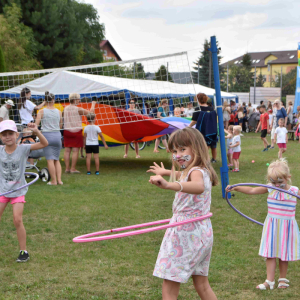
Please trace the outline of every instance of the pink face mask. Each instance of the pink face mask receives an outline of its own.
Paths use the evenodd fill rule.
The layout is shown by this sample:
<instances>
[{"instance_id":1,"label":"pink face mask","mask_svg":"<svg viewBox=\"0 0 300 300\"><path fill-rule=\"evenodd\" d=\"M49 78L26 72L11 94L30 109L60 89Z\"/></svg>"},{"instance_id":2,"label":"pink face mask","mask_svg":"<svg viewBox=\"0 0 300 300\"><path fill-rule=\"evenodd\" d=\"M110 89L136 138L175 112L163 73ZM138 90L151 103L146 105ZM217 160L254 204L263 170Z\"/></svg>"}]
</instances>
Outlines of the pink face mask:
<instances>
[{"instance_id":1,"label":"pink face mask","mask_svg":"<svg viewBox=\"0 0 300 300\"><path fill-rule=\"evenodd\" d=\"M174 161L183 160L187 162L191 160L191 155L187 155L179 156L180 155L173 154L173 159ZM185 169L186 168L186 164L184 162L180 167L183 169Z\"/></svg>"}]
</instances>

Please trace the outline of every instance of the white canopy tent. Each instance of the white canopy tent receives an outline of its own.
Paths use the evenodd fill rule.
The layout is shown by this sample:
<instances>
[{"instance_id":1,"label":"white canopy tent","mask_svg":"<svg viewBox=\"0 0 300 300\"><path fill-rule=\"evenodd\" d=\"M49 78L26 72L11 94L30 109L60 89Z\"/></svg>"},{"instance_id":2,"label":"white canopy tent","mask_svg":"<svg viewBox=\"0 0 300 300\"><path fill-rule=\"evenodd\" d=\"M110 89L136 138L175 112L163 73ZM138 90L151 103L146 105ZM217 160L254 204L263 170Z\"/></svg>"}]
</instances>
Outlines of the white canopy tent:
<instances>
[{"instance_id":1,"label":"white canopy tent","mask_svg":"<svg viewBox=\"0 0 300 300\"><path fill-rule=\"evenodd\" d=\"M25 86L31 90L32 97L37 99L43 97L46 91L53 93L56 97L61 99L68 98L69 94L75 92L79 93L82 97L97 97L113 95L124 93L130 93L139 97L146 98L176 98L193 96L198 93L204 93L210 97L214 97L215 90L207 87L196 84L179 84L163 81L132 79L95 75L83 73L67 71L57 71L49 74L24 84L0 92L0 96L3 98L8 97L19 97L21 91ZM235 99L236 95L224 92L221 93L222 98Z\"/></svg>"}]
</instances>

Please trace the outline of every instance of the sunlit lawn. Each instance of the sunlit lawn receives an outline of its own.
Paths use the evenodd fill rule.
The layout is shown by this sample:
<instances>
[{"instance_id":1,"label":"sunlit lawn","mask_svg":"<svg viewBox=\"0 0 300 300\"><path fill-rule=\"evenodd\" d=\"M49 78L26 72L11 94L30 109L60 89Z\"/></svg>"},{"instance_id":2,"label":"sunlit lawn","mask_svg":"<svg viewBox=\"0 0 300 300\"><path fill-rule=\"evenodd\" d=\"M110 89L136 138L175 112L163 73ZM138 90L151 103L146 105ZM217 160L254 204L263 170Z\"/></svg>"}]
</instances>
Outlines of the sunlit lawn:
<instances>
[{"instance_id":1,"label":"sunlit lawn","mask_svg":"<svg viewBox=\"0 0 300 300\"><path fill-rule=\"evenodd\" d=\"M79 159L78 168L83 173L79 175L63 174L63 186L48 186L40 181L30 187L26 199L24 222L27 232L27 247L32 259L26 264L17 264L18 246L15 229L13 225L11 205L5 212L0 224L0 299L139 299L154 300L161 299L161 288L162 280L152 276L154 266L164 231L156 232L122 239L91 243L77 244L72 242L73 237L87 233L96 231L168 218L172 215L173 192L161 190L148 183L149 174L145 173L153 161L163 161L166 166L170 166L169 156L164 152L153 154L153 144L140 152L142 159L135 159L134 151L130 150L128 159L123 159L123 147L114 148L107 151L101 149L101 159L100 176L85 176L85 159ZM291 284L288 290L258 291L254 287L266 279L265 262L258 254L262 227L251 223L234 212L221 196L221 185L212 189L212 220L214 231L214 244L209 276L210 283L219 299L300 299L300 262L290 263L288 274ZM249 182L265 183L267 164L277 157L277 149L262 153L262 144L258 135L246 134L242 139L242 150L240 172L230 174L230 183ZM231 201L245 213L262 222L267 214L266 196L247 196L237 193ZM286 156L289 161L293 177L293 184L300 187L299 164L299 142L289 142ZM190 281L181 286L179 300L199 299ZM47 162L43 159L39 166L45 166ZM215 167L218 173L221 164L217 163ZM280 277L277 271L276 278Z\"/></svg>"}]
</instances>

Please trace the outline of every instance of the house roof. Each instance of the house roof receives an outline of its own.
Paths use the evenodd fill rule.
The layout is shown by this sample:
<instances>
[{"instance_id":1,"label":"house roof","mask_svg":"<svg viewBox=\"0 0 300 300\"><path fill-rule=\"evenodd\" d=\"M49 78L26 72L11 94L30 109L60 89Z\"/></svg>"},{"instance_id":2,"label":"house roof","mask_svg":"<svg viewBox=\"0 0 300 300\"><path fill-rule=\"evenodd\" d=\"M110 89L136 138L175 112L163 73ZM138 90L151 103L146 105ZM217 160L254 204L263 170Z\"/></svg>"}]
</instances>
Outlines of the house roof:
<instances>
[{"instance_id":1,"label":"house roof","mask_svg":"<svg viewBox=\"0 0 300 300\"><path fill-rule=\"evenodd\" d=\"M100 49L103 49L104 46L106 46L110 47L113 52L119 61L122 61L121 57L120 57L116 51L108 40L104 40L100 42Z\"/></svg>"},{"instance_id":2,"label":"house roof","mask_svg":"<svg viewBox=\"0 0 300 300\"><path fill-rule=\"evenodd\" d=\"M257 52L253 52L247 53L251 56L252 62L252 66L255 67L265 67L268 65L265 65L265 60L268 56L273 55L277 57L278 59L270 61L269 60L269 64L294 64L292 63L298 64L297 50L287 50L283 51L277 51ZM242 58L243 60L243 55L242 55L238 57L222 64L220 65L226 68L227 64L234 64L238 66L241 66Z\"/></svg>"}]
</instances>

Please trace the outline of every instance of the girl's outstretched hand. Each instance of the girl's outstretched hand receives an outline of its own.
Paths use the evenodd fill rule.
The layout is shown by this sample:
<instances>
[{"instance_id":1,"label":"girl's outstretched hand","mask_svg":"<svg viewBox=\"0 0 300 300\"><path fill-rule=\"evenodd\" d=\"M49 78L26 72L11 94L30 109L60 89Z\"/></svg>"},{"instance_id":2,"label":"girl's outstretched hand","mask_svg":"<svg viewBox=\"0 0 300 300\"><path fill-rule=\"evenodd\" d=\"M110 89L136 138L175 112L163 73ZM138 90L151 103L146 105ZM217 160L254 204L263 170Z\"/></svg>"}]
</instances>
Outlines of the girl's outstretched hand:
<instances>
[{"instance_id":1,"label":"girl's outstretched hand","mask_svg":"<svg viewBox=\"0 0 300 300\"><path fill-rule=\"evenodd\" d=\"M225 192L231 192L235 190L235 188L231 188L230 189L231 185L228 185L225 190L227 191Z\"/></svg>"},{"instance_id":2,"label":"girl's outstretched hand","mask_svg":"<svg viewBox=\"0 0 300 300\"><path fill-rule=\"evenodd\" d=\"M160 166L156 163L154 161L154 166L150 166L150 169L145 172L151 172L157 175L159 175L163 176L165 174L166 170L162 162L161 161L161 166ZM156 176L151 176L154 177Z\"/></svg>"},{"instance_id":3,"label":"girl's outstretched hand","mask_svg":"<svg viewBox=\"0 0 300 300\"><path fill-rule=\"evenodd\" d=\"M165 189L167 189L168 183L162 176L158 175L154 176L151 176L149 181L150 183L155 185L160 188Z\"/></svg>"},{"instance_id":4,"label":"girl's outstretched hand","mask_svg":"<svg viewBox=\"0 0 300 300\"><path fill-rule=\"evenodd\" d=\"M38 128L36 124L34 123L28 123L27 126L31 131L32 129L32 133L33 131L34 133L38 131Z\"/></svg>"}]
</instances>

